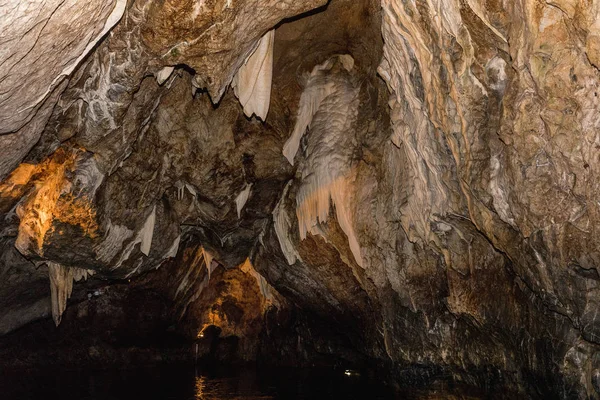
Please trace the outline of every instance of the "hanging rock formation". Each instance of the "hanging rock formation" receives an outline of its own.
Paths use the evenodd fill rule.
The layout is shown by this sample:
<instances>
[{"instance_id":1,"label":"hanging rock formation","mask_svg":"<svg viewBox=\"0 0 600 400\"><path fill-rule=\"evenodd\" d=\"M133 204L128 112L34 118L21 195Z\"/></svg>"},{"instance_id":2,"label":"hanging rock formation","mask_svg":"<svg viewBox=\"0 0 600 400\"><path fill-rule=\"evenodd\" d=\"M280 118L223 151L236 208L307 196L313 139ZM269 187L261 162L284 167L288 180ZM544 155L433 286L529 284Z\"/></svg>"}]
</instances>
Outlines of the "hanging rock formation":
<instances>
[{"instance_id":1,"label":"hanging rock formation","mask_svg":"<svg viewBox=\"0 0 600 400\"><path fill-rule=\"evenodd\" d=\"M0 23L0 146L0 271L0 334L7 336L31 321L52 315L63 327L70 312L101 284L123 293L107 296L105 303L119 310L127 293L159 292L173 304L156 313L192 338L210 325L223 336L252 338L240 345L248 355L301 362L327 355L330 359L372 362L383 369L390 380L428 383L444 375L480 386L493 382L531 397L600 398L600 235L599 169L600 1L370 0L110 1L0 3L0 10L9 17ZM95 277L72 285L80 270ZM311 337L301 344L301 333Z\"/></svg>"},{"instance_id":2,"label":"hanging rock formation","mask_svg":"<svg viewBox=\"0 0 600 400\"><path fill-rule=\"evenodd\" d=\"M254 114L259 118L264 121L267 115L270 102L270 97L272 77L274 30L271 30L264 35L259 42L257 47L240 68L234 77L232 83L235 93L243 107L245 115L251 118Z\"/></svg>"},{"instance_id":3,"label":"hanging rock formation","mask_svg":"<svg viewBox=\"0 0 600 400\"><path fill-rule=\"evenodd\" d=\"M88 271L75 268L66 267L50 262L48 267L51 291L52 309L52 316L57 327L60 323L62 315L66 308L67 302L71 295L74 281L77 282L83 279L87 279L88 275L93 275L95 271Z\"/></svg>"}]
</instances>

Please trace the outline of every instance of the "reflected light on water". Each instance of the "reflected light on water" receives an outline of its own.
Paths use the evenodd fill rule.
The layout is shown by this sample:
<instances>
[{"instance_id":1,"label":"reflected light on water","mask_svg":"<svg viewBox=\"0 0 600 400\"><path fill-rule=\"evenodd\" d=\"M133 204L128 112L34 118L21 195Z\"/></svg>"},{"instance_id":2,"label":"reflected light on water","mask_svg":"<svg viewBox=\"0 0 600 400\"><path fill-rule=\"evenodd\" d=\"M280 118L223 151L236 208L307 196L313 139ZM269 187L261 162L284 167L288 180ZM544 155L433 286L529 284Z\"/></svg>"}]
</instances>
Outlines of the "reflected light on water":
<instances>
[{"instance_id":1,"label":"reflected light on water","mask_svg":"<svg viewBox=\"0 0 600 400\"><path fill-rule=\"evenodd\" d=\"M157 400L346 400L442 400L517 399L524 398L501 390L493 389L486 392L476 391L450 383L441 383L435 387L423 388L402 388L396 393L385 388L379 380L367 381L365 374L352 376L360 371L349 369L336 370L326 369L295 369L291 368L263 369L250 368L228 369L211 368L190 370L189 364L182 365L171 364L161 366L103 370L83 369L74 374L74 370L56 368L51 375L47 369L31 371L14 371L8 374L0 373L0 400L130 400L134 399Z\"/></svg>"},{"instance_id":2,"label":"reflected light on water","mask_svg":"<svg viewBox=\"0 0 600 400\"><path fill-rule=\"evenodd\" d=\"M197 376L195 380L195 400L272 400L274 397L252 390L248 388L240 387L238 379L230 379L224 378L214 379L210 379L204 376Z\"/></svg>"},{"instance_id":3,"label":"reflected light on water","mask_svg":"<svg viewBox=\"0 0 600 400\"><path fill-rule=\"evenodd\" d=\"M204 377L196 377L195 386L195 396L196 400L203 400L205 399L204 395L205 379Z\"/></svg>"}]
</instances>

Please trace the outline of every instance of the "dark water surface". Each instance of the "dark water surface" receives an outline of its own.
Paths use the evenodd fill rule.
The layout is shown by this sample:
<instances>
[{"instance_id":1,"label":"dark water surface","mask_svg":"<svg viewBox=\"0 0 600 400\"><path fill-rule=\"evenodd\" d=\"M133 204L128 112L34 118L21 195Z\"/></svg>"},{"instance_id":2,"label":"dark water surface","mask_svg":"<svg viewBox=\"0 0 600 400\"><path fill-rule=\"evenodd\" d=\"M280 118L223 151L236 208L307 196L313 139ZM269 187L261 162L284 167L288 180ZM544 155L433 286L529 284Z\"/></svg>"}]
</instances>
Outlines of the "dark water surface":
<instances>
[{"instance_id":1,"label":"dark water surface","mask_svg":"<svg viewBox=\"0 0 600 400\"><path fill-rule=\"evenodd\" d=\"M283 400L336 399L352 400L403 399L458 399L475 397L435 390L425 392L410 390L393 391L379 383L376 377L367 378L362 375L347 375L344 370L320 369L279 369L261 370L244 368L222 370L198 369L193 366L174 366L170 365L132 369L74 370L51 368L43 370L2 372L0 376L0 399L5 400L59 400L207 400L264 400L279 399Z\"/></svg>"}]
</instances>

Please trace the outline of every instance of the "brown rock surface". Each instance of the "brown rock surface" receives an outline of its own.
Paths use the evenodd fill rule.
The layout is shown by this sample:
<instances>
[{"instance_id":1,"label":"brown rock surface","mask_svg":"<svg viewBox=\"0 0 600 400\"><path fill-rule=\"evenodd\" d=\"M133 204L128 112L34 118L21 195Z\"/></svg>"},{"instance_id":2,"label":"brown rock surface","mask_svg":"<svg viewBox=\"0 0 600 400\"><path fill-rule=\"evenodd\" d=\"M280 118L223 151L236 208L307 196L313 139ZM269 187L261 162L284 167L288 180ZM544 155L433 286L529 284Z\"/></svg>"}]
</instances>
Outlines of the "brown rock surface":
<instances>
[{"instance_id":1,"label":"brown rock surface","mask_svg":"<svg viewBox=\"0 0 600 400\"><path fill-rule=\"evenodd\" d=\"M157 314L179 313L178 328L189 338L213 324L224 336L240 338L241 358L272 352L299 363L324 354L348 360L370 360L385 368L395 380L430 379L448 374L483 386L493 379L533 397L600 398L600 267L599 102L600 26L596 1L396 0L335 0L313 12L325 1L130 1L121 20L75 69L59 79L60 73L101 30L113 3L86 3L91 12L72 27L73 42L53 53L44 32L30 17L6 32L7 40L29 31L40 37L28 56L40 55L36 62L13 63L23 49L11 41L0 70L0 139L7 151L0 162L0 275L7 283L0 290L0 334L5 334L50 313L48 285L43 286L47 263L96 272L90 282L74 284L74 302L82 301L76 291L104 279L106 285L129 293L122 279L151 279L176 304L168 312L158 306ZM270 110L264 122L246 116L228 85L266 32L275 29ZM270 319L266 286L277 292L278 316ZM84 11L76 8L56 10L64 22ZM109 306L118 308L124 297L114 296ZM304 333L311 343L293 348ZM297 125L295 146L287 144ZM19 103L8 101L20 91Z\"/></svg>"}]
</instances>

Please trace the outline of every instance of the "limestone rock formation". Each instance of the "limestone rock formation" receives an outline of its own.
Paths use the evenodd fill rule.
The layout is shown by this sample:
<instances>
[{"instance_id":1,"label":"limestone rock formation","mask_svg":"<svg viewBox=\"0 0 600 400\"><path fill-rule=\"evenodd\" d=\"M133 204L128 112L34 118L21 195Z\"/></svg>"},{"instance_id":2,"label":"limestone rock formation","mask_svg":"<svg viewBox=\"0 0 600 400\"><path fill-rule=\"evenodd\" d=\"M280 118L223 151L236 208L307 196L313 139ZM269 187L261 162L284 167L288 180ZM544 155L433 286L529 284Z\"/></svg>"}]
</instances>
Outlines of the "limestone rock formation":
<instances>
[{"instance_id":1,"label":"limestone rock formation","mask_svg":"<svg viewBox=\"0 0 600 400\"><path fill-rule=\"evenodd\" d=\"M267 115L270 102L270 96L272 79L274 30L270 30L260 40L257 47L240 68L234 77L232 83L235 93L243 107L245 114L249 117L255 115L264 121Z\"/></svg>"},{"instance_id":2,"label":"limestone rock formation","mask_svg":"<svg viewBox=\"0 0 600 400\"><path fill-rule=\"evenodd\" d=\"M65 1L55 1L46 2L30 1L3 1L0 5L4 17L0 23L0 30L2 34L2 50L0 54L0 135L0 141L5 152L0 167L0 178L4 178L23 158L40 138L41 133L59 96L65 88L64 82L82 60L103 37L122 17L126 4L126 0L94 0L89 2Z\"/></svg>"},{"instance_id":3,"label":"limestone rock formation","mask_svg":"<svg viewBox=\"0 0 600 400\"><path fill-rule=\"evenodd\" d=\"M84 2L0 2L0 11L11 16L0 23L0 139L0 278L0 334L6 337L29 322L53 315L57 324L73 291L59 330L70 320L69 311L102 285L114 292L102 304L110 310L124 309L128 292L168 299L169 305L156 306L157 329L173 323L188 340L211 326L224 337L246 337L240 343L242 357L302 362L321 357L376 363L392 381L432 381L443 375L484 387L491 381L530 397L600 398L600 244L599 159L600 9L599 1L399 0L313 0L309 1L231 0L93 1ZM89 281L72 284L79 270L95 274Z\"/></svg>"},{"instance_id":4,"label":"limestone rock formation","mask_svg":"<svg viewBox=\"0 0 600 400\"><path fill-rule=\"evenodd\" d=\"M71 295L74 281L76 282L82 279L87 279L88 274L93 275L94 271L88 271L75 268L66 267L50 262L48 268L51 288L52 314L55 324L59 325L64 311L66 310L67 302Z\"/></svg>"}]
</instances>

